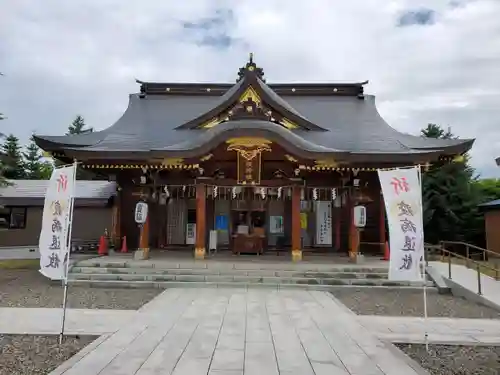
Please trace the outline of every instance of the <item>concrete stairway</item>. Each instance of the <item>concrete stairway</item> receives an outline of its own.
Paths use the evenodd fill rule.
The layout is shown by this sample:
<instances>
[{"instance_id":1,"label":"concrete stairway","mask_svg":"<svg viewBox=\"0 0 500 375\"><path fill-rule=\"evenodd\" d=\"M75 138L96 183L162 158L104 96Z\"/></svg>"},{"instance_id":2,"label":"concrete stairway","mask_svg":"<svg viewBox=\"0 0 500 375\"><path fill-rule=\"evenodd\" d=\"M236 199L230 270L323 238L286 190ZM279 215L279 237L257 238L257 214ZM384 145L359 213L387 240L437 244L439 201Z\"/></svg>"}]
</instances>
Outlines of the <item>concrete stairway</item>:
<instances>
[{"instance_id":1,"label":"concrete stairway","mask_svg":"<svg viewBox=\"0 0 500 375\"><path fill-rule=\"evenodd\" d=\"M271 264L257 263L201 262L159 263L147 262L106 262L98 259L78 262L71 270L69 280L74 285L102 287L157 288L184 287L188 286L197 287L207 286L226 287L258 287L281 288L296 288L318 290L327 290L340 287L408 287L417 288L422 287L422 283L388 281L387 268L362 266L331 265L278 263ZM430 281L426 281L429 288L435 285Z\"/></svg>"}]
</instances>

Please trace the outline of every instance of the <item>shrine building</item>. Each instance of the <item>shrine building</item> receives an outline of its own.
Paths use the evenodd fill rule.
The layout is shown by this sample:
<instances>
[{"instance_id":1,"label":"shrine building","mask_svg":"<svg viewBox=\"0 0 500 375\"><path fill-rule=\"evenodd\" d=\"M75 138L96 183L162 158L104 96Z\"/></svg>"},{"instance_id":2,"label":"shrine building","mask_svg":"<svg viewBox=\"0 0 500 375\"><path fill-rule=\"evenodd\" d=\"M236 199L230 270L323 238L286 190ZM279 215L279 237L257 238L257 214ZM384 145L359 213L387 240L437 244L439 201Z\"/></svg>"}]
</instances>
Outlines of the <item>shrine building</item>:
<instances>
[{"instance_id":1,"label":"shrine building","mask_svg":"<svg viewBox=\"0 0 500 375\"><path fill-rule=\"evenodd\" d=\"M473 140L424 138L399 132L387 124L377 110L374 96L363 93L366 82L344 83L267 83L262 68L258 67L251 57L245 66L239 69L235 83L163 83L138 81L140 92L129 95L129 104L122 116L112 125L104 130L80 135L54 136L37 135L36 144L56 158L69 163L76 159L87 170L117 183L117 192L113 210L113 224L110 235L118 248L125 235L129 248L150 249L152 258L156 249L172 249L194 253L195 258L203 258L216 241L217 252L249 253L260 254L279 250L291 255L293 260L301 260L303 252L382 254L386 238L385 214L376 169L416 165L428 166L439 160L451 160L472 148ZM366 206L366 225L359 232L353 224L353 208L356 204ZM138 201L148 203L147 219L142 226L137 224L134 212Z\"/></svg>"}]
</instances>

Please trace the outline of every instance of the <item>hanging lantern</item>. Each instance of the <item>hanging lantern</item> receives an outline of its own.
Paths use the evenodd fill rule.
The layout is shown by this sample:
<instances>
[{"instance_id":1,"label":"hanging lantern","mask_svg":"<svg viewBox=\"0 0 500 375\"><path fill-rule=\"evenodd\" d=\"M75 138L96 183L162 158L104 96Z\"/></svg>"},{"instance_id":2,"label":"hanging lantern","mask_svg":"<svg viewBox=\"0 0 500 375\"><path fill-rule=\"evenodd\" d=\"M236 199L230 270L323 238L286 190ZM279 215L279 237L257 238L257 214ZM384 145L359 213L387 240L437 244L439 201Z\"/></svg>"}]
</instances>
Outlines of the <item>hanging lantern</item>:
<instances>
[{"instance_id":1,"label":"hanging lantern","mask_svg":"<svg viewBox=\"0 0 500 375\"><path fill-rule=\"evenodd\" d=\"M314 188L312 194L313 192L312 196L313 194L313 200L316 200L314 201L318 200L318 189L316 188Z\"/></svg>"},{"instance_id":2,"label":"hanging lantern","mask_svg":"<svg viewBox=\"0 0 500 375\"><path fill-rule=\"evenodd\" d=\"M336 188L332 188L331 191L331 198L333 202L335 200L337 196L337 192Z\"/></svg>"},{"instance_id":3,"label":"hanging lantern","mask_svg":"<svg viewBox=\"0 0 500 375\"><path fill-rule=\"evenodd\" d=\"M277 192L277 198L280 199L282 195L282 187L278 187Z\"/></svg>"}]
</instances>

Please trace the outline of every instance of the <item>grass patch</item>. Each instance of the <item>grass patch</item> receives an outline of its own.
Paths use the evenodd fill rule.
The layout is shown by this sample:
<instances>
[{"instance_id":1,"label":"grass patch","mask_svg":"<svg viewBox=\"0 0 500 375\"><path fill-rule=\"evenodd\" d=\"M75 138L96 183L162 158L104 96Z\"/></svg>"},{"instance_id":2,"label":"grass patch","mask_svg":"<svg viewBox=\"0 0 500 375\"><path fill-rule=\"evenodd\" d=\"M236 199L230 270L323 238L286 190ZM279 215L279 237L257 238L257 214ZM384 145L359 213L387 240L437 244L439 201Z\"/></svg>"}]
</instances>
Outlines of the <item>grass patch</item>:
<instances>
[{"instance_id":1,"label":"grass patch","mask_svg":"<svg viewBox=\"0 0 500 375\"><path fill-rule=\"evenodd\" d=\"M0 269L37 269L39 268L40 260L38 259L12 259L10 260L0 260Z\"/></svg>"}]
</instances>

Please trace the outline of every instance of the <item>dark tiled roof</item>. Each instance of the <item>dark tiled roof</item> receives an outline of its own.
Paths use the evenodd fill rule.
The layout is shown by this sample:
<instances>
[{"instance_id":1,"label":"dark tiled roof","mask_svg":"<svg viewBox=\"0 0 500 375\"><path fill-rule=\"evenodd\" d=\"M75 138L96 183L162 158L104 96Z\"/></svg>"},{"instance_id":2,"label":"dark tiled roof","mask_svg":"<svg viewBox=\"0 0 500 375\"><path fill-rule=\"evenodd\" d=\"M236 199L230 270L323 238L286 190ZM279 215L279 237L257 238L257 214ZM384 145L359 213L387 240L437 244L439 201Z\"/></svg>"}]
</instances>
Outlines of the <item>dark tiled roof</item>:
<instances>
[{"instance_id":1,"label":"dark tiled roof","mask_svg":"<svg viewBox=\"0 0 500 375\"><path fill-rule=\"evenodd\" d=\"M43 205L46 191L48 184L48 180L9 180L10 186L0 187L0 205ZM115 196L116 186L115 182L102 181L76 180L75 202L79 205L102 205L106 203L110 197Z\"/></svg>"},{"instance_id":2,"label":"dark tiled roof","mask_svg":"<svg viewBox=\"0 0 500 375\"><path fill-rule=\"evenodd\" d=\"M496 199L498 200L495 200L478 205L478 207L482 208L485 210L500 208L500 199Z\"/></svg>"},{"instance_id":3,"label":"dark tiled roof","mask_svg":"<svg viewBox=\"0 0 500 375\"><path fill-rule=\"evenodd\" d=\"M362 84L345 85L355 88L350 95L338 95L322 86L318 86L322 93L317 95L305 94L310 88L304 89L303 95L297 95L294 88L288 90L289 94L278 95L264 82L249 73L248 77L241 80L226 91L219 90L220 95L165 92L170 89L159 83L143 84L143 93L130 95L129 105L122 117L112 126L102 131L83 135L67 136L36 136L38 146L50 151L62 150L85 152L169 152L173 156L184 157L188 155L195 156L212 140L222 138L222 133L247 130L250 135L252 130L265 131L275 137L277 141L292 144L313 158L318 153L342 153L346 155L389 155L456 154L464 153L472 146L473 140L451 140L429 139L402 133L389 126L379 114L373 96L363 94ZM283 111L282 115L305 125L301 128L290 130L280 125L265 121L231 121L219 124L210 129L195 129L190 125L214 115L215 111L232 101L239 92L250 84L256 85L263 95ZM173 85L178 90L201 90L198 86ZM156 90L154 95L145 95L144 85ZM163 90L165 94L159 94Z\"/></svg>"}]
</instances>

